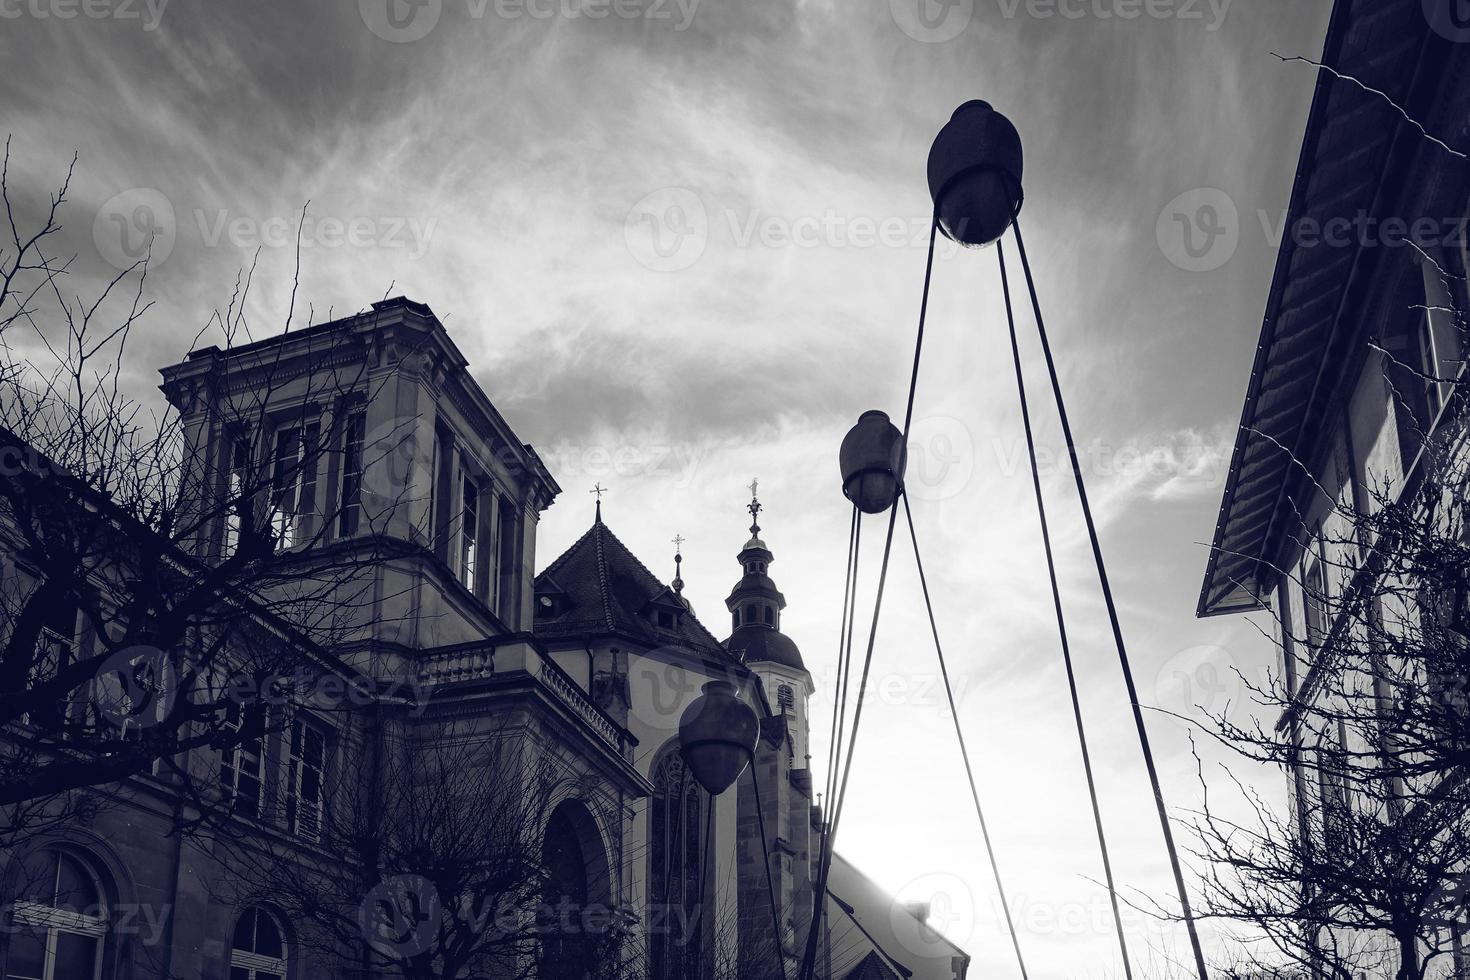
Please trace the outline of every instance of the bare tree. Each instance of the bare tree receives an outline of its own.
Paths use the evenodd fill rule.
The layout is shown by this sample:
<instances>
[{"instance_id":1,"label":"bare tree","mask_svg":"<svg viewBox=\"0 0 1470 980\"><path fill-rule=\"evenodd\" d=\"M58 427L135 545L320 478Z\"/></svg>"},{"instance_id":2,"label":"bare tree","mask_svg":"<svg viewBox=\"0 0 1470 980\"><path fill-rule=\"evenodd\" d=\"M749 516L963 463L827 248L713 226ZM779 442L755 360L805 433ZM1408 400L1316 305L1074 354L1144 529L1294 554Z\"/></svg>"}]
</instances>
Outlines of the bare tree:
<instances>
[{"instance_id":1,"label":"bare tree","mask_svg":"<svg viewBox=\"0 0 1470 980\"><path fill-rule=\"evenodd\" d=\"M1257 932L1261 968L1294 968L1310 975L1350 980L1369 972L1416 980L1450 962L1461 971L1470 876L1470 697L1470 467L1467 381L1458 364L1427 369L1414 361L1402 339L1374 340L1369 357L1383 370L1400 431L1404 475L1373 475L1354 497L1352 481L1322 481L1298 458L1291 461L1308 479L1315 499L1299 509L1324 512L1319 519L1297 513L1305 562L1274 572L1299 588L1305 607L1298 623L1274 609L1285 668L1258 684L1242 679L1270 723L1235 721L1222 712L1213 716L1210 733L1248 760L1277 767L1291 778L1290 806L1284 811L1241 781L1234 781L1246 816L1230 819L1208 792L1195 822L1209 915L1251 925ZM1463 311L1450 299L1419 310L1468 349ZM1427 250L1415 250L1449 297L1462 293L1464 281L1444 269Z\"/></svg>"},{"instance_id":2,"label":"bare tree","mask_svg":"<svg viewBox=\"0 0 1470 980\"><path fill-rule=\"evenodd\" d=\"M148 314L146 257L116 275L86 301L69 293L68 280L74 260L53 253L72 170L29 230L11 199L8 140L0 182L8 235L0 244L0 562L0 843L12 843L48 823L85 813L125 793L125 780L151 773L189 796L200 819L223 808L214 768L190 757L196 749L228 751L259 737L271 719L270 704L303 678L328 674L358 678L330 654L349 612L363 608L364 575L372 563L402 546L369 527L360 536L368 547L329 548L350 501L326 501L313 480L325 457L369 453L392 453L392 438L366 449L340 428L265 414L278 385L305 384L304 401L321 401L364 388L361 373L323 373L300 380L298 365L254 364L254 381L242 391L223 355L207 392L170 392L171 405L159 412L124 391L127 345ZM200 329L218 335L225 356L251 340L248 271L238 276L229 303ZM176 403L191 397L209 398L209 420L235 434L224 452ZM283 328L293 327L295 286Z\"/></svg>"},{"instance_id":3,"label":"bare tree","mask_svg":"<svg viewBox=\"0 0 1470 980\"><path fill-rule=\"evenodd\" d=\"M588 868L556 824L549 804L579 790L562 765L528 738L524 730L501 724L489 730L451 732L436 722L409 724L389 721L366 732L346 753L347 761L327 797L330 802L316 847L306 848L272 838L226 840L238 877L227 899L237 906L266 902L297 926L299 945L324 969L425 980L556 977L568 980L621 980L639 969L628 932L629 912L588 892Z\"/></svg>"}]
</instances>

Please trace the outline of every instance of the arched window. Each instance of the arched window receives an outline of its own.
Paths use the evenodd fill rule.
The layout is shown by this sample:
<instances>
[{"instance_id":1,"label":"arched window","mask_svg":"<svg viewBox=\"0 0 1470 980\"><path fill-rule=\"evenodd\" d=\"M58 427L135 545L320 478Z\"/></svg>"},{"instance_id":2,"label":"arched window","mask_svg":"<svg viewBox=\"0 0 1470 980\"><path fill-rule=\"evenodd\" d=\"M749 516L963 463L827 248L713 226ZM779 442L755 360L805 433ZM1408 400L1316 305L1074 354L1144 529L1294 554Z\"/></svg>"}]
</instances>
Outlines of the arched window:
<instances>
[{"instance_id":1,"label":"arched window","mask_svg":"<svg viewBox=\"0 0 1470 980\"><path fill-rule=\"evenodd\" d=\"M770 625L774 625L774 608L768 605L763 607L763 616L765 624Z\"/></svg>"},{"instance_id":2,"label":"arched window","mask_svg":"<svg viewBox=\"0 0 1470 980\"><path fill-rule=\"evenodd\" d=\"M649 840L649 914L644 920L659 928L651 928L648 936L650 980L676 980L699 975L701 943L695 914L701 903L699 883L705 809L699 789L676 750L667 753L653 774L655 793L650 803ZM696 932L691 936L681 935L677 923L696 923Z\"/></svg>"},{"instance_id":3,"label":"arched window","mask_svg":"<svg viewBox=\"0 0 1470 980\"><path fill-rule=\"evenodd\" d=\"M22 863L20 889L23 898L13 905L13 928L5 974L6 980L96 980L101 977L107 931L108 908L105 889L99 876L80 857L58 849L46 849Z\"/></svg>"},{"instance_id":4,"label":"arched window","mask_svg":"<svg viewBox=\"0 0 1470 980\"><path fill-rule=\"evenodd\" d=\"M747 623L753 623L759 621L758 607L753 603L749 603L746 608L745 617Z\"/></svg>"},{"instance_id":5,"label":"arched window","mask_svg":"<svg viewBox=\"0 0 1470 980\"><path fill-rule=\"evenodd\" d=\"M543 864L546 877L542 908L548 920L542 924L542 940L540 970L541 976L574 978L588 975L596 967L598 951L592 937L581 926L581 910L587 907L590 897L588 865L577 830L567 806L561 806L554 811L548 824L543 845ZM557 926L563 923L572 924L570 931Z\"/></svg>"},{"instance_id":6,"label":"arched window","mask_svg":"<svg viewBox=\"0 0 1470 980\"><path fill-rule=\"evenodd\" d=\"M287 966L287 952L281 925L274 915L266 909L256 906L246 910L237 921L232 946L230 965L230 980L285 980Z\"/></svg>"},{"instance_id":7,"label":"arched window","mask_svg":"<svg viewBox=\"0 0 1470 980\"><path fill-rule=\"evenodd\" d=\"M741 618L739 609L737 607L733 612L733 628L739 628L741 624Z\"/></svg>"},{"instance_id":8,"label":"arched window","mask_svg":"<svg viewBox=\"0 0 1470 980\"><path fill-rule=\"evenodd\" d=\"M777 696L777 702L779 707L783 713L794 705L794 692L791 686L786 684L782 684L778 687Z\"/></svg>"}]
</instances>

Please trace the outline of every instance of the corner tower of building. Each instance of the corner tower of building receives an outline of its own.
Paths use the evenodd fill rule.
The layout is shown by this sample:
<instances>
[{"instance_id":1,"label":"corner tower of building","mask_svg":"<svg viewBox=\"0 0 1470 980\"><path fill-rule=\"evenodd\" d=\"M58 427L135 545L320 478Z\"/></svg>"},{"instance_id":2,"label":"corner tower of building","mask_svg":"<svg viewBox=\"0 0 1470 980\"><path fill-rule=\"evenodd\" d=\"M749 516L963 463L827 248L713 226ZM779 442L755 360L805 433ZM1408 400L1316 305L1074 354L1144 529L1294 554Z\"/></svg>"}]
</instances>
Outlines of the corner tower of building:
<instances>
[{"instance_id":1,"label":"corner tower of building","mask_svg":"<svg viewBox=\"0 0 1470 980\"><path fill-rule=\"evenodd\" d=\"M743 574L725 602L732 618L732 634L724 645L761 678L772 713L786 719L796 768L809 768L808 708L814 685L796 644L781 631L781 615L787 602L768 573L775 556L761 538L759 518L762 508L757 496L758 482L751 483L752 499L747 508L752 517L751 536L737 556Z\"/></svg>"}]
</instances>

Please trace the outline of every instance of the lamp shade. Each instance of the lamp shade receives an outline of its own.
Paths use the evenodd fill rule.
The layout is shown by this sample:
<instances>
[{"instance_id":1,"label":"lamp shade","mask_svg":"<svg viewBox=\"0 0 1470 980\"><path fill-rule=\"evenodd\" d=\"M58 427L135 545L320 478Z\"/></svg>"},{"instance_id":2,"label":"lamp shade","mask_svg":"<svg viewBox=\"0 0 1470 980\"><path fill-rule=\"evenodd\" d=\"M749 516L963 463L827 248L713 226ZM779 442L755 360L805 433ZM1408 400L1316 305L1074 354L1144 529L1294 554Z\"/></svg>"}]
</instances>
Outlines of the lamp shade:
<instances>
[{"instance_id":1,"label":"lamp shade","mask_svg":"<svg viewBox=\"0 0 1470 980\"><path fill-rule=\"evenodd\" d=\"M1019 134L1011 122L984 101L972 100L960 106L937 136L931 148L927 167L929 188L937 210L940 227L947 237L968 247L983 247L996 241L1010 225L1021 205L1022 147Z\"/></svg>"},{"instance_id":2,"label":"lamp shade","mask_svg":"<svg viewBox=\"0 0 1470 980\"><path fill-rule=\"evenodd\" d=\"M704 685L702 695L688 706L679 723L680 755L698 783L712 795L719 795L729 788L746 768L757 744L759 722L754 709L738 696L735 685L727 681L712 681Z\"/></svg>"},{"instance_id":3,"label":"lamp shade","mask_svg":"<svg viewBox=\"0 0 1470 980\"><path fill-rule=\"evenodd\" d=\"M839 456L844 495L866 514L882 513L894 504L902 487L907 455L902 434L883 411L871 410L864 413L842 441Z\"/></svg>"}]
</instances>

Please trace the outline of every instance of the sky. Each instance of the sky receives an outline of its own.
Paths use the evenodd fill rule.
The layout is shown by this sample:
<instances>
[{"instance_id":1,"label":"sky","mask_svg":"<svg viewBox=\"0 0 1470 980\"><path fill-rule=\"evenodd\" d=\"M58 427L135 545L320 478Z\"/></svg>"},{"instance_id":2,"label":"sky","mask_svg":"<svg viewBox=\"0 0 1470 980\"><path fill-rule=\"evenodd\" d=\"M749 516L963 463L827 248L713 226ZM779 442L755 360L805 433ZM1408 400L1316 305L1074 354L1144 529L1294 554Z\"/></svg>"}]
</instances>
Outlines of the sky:
<instances>
[{"instance_id":1,"label":"sky","mask_svg":"<svg viewBox=\"0 0 1470 980\"><path fill-rule=\"evenodd\" d=\"M255 337L285 328L304 206L295 327L401 294L432 306L487 394L565 488L537 531L542 568L588 527L599 482L607 524L666 580L681 533L687 597L718 635L748 524L746 484L758 476L772 574L790 602L783 620L815 677L814 756L826 759L848 516L836 460L843 433L870 407L902 416L931 213L924 167L931 139L960 102L983 97L1014 122L1025 145L1024 229L1143 703L1198 718L1198 705L1250 717L1242 676L1258 680L1273 658L1259 619L1193 617L1316 73L1275 56L1320 55L1329 0L358 0L208 4L195 0L0 0L0 129L10 135L9 190L20 214L34 216L79 154L57 251L75 254L74 291L84 295L152 243L148 318L134 330L125 381L141 400L158 404L156 368L207 342L242 269L255 268L246 307ZM960 709L1032 977L1120 977L1051 609L994 255L940 242L910 449L909 493ZM911 556L898 542L839 846L856 865L901 896L934 903L934 923L973 954L972 978L1016 976L941 689ZM1062 588L1117 874L1129 893L1171 902L1168 868L1030 316L1021 317L1022 341ZM1151 710L1148 719L1170 809L1182 819L1201 801L1188 724ZM1185 948L1176 932L1132 911L1125 916L1142 973L1162 977ZM1223 764L1272 795L1282 780L1205 750L1207 775L1218 786ZM865 572L876 569L882 524L866 525ZM874 584L865 576L858 598L866 617Z\"/></svg>"}]
</instances>

